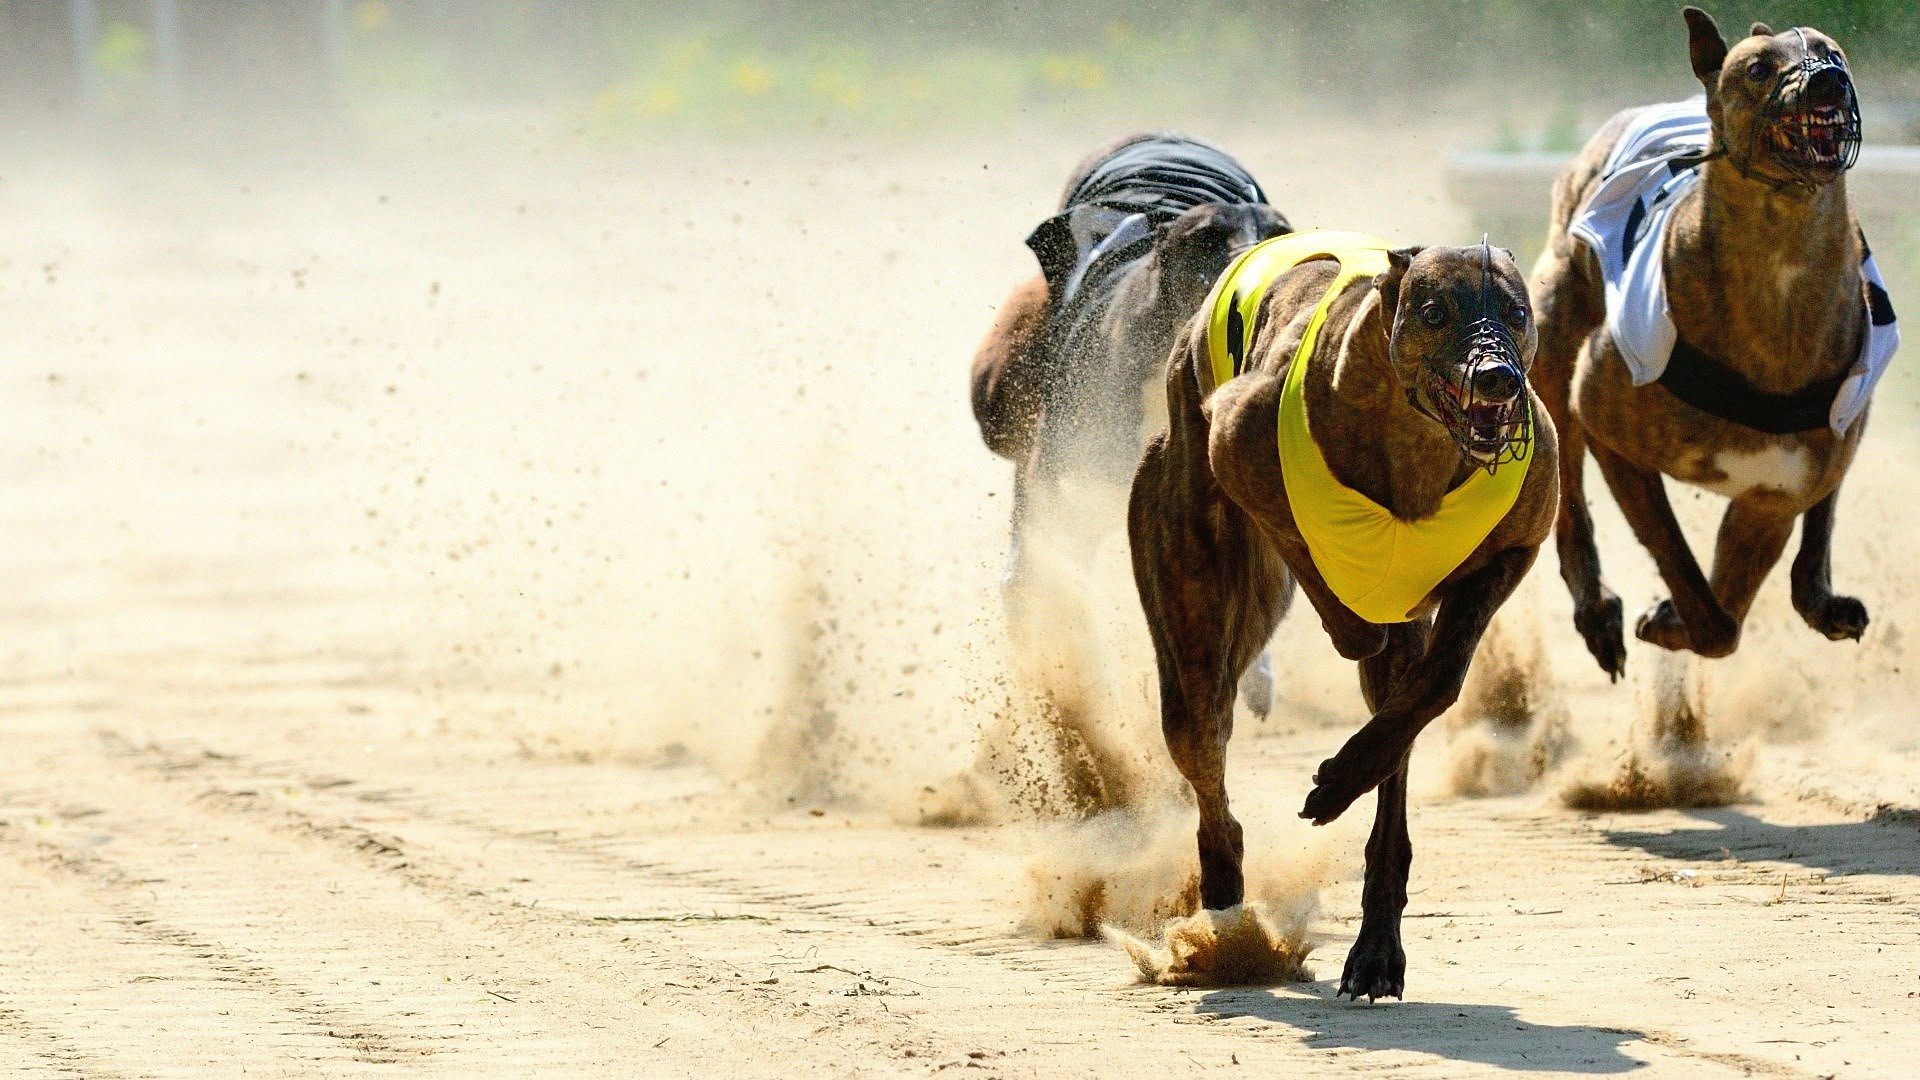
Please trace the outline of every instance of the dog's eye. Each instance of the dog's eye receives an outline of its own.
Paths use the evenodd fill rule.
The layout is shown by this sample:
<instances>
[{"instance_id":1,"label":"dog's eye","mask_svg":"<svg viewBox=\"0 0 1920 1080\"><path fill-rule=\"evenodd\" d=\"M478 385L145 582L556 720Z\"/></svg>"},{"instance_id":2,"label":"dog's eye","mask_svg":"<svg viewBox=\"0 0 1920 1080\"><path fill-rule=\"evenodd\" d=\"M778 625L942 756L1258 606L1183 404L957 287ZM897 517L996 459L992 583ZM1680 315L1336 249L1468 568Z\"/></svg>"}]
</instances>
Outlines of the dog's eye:
<instances>
[{"instance_id":1,"label":"dog's eye","mask_svg":"<svg viewBox=\"0 0 1920 1080\"><path fill-rule=\"evenodd\" d=\"M1437 301L1430 301L1419 307L1419 315L1423 323L1430 328L1438 328L1445 325L1447 318L1445 307Z\"/></svg>"},{"instance_id":2,"label":"dog's eye","mask_svg":"<svg viewBox=\"0 0 1920 1080\"><path fill-rule=\"evenodd\" d=\"M1746 74L1749 79L1755 81L1762 81L1770 78L1775 74L1776 70L1772 60L1765 58L1758 58L1749 64L1746 69Z\"/></svg>"},{"instance_id":3,"label":"dog's eye","mask_svg":"<svg viewBox=\"0 0 1920 1080\"><path fill-rule=\"evenodd\" d=\"M1516 305L1508 310L1506 314L1506 321L1513 329L1523 329L1527 324L1529 313L1527 309Z\"/></svg>"}]
</instances>

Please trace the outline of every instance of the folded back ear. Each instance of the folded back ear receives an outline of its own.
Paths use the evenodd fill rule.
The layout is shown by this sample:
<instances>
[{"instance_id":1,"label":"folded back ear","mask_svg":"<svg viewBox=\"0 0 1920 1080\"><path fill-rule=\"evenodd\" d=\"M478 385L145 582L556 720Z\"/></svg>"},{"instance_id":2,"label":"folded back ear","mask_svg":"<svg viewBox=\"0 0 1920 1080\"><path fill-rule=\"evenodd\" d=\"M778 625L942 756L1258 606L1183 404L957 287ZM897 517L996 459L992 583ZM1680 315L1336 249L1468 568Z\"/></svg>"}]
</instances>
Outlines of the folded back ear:
<instances>
[{"instance_id":1,"label":"folded back ear","mask_svg":"<svg viewBox=\"0 0 1920 1080\"><path fill-rule=\"evenodd\" d=\"M1769 37L1774 35L1775 31L1767 24L1763 22L1754 22L1750 28L1750 36L1764 36Z\"/></svg>"},{"instance_id":2,"label":"folded back ear","mask_svg":"<svg viewBox=\"0 0 1920 1080\"><path fill-rule=\"evenodd\" d=\"M1717 85L1719 73L1727 54L1727 46L1712 17L1698 7L1684 7L1682 13L1689 31L1689 53L1693 72L1711 93Z\"/></svg>"},{"instance_id":3,"label":"folded back ear","mask_svg":"<svg viewBox=\"0 0 1920 1080\"><path fill-rule=\"evenodd\" d=\"M1400 289L1411 262L1425 249L1419 245L1388 251L1389 266L1386 272L1376 277L1374 284L1381 295L1384 315L1388 325L1392 325L1399 303Z\"/></svg>"}]
</instances>

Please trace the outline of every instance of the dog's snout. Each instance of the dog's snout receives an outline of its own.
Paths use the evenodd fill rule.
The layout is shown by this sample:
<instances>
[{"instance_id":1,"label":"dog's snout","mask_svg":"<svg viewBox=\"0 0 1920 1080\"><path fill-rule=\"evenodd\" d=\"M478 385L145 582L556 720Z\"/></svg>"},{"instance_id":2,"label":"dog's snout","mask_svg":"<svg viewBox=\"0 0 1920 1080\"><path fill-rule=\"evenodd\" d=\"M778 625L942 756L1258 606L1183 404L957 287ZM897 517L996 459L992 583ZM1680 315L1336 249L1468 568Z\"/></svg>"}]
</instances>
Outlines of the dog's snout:
<instances>
[{"instance_id":1,"label":"dog's snout","mask_svg":"<svg viewBox=\"0 0 1920 1080\"><path fill-rule=\"evenodd\" d=\"M1507 402L1516 397L1520 391L1523 383L1522 375L1516 368L1504 363L1482 366L1472 376L1472 388L1475 398L1488 402Z\"/></svg>"},{"instance_id":2,"label":"dog's snout","mask_svg":"<svg viewBox=\"0 0 1920 1080\"><path fill-rule=\"evenodd\" d=\"M1844 108L1850 103L1853 92L1851 82L1845 70L1836 66L1827 66L1816 71L1808 78L1803 97L1807 106L1813 108Z\"/></svg>"}]
</instances>

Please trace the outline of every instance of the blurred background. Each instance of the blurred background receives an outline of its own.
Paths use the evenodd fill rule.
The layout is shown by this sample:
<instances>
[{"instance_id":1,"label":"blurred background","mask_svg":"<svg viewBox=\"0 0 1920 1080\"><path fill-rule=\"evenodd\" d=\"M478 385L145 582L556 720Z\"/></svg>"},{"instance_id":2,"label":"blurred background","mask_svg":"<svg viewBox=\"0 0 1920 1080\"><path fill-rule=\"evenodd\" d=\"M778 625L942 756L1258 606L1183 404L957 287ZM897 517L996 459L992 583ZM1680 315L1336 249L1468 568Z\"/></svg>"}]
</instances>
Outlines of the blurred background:
<instances>
[{"instance_id":1,"label":"blurred background","mask_svg":"<svg viewBox=\"0 0 1920 1080\"><path fill-rule=\"evenodd\" d=\"M993 127L1019 119L1103 116L1159 118L1193 109L1267 112L1298 102L1364 112L1442 97L1485 117L1493 144L1572 149L1596 110L1643 98L1649 85L1684 90L1686 70L1673 62L1680 24L1668 0L1603 0L1575 5L1544 0L1415 0L1389 5L1286 0L1240 3L1029 5L997 0L961 5L829 0L683 5L594 0L469 4L443 0L9 0L0 6L0 82L9 123L62 123L82 113L125 121L171 117L208 121L232 109L327 119L390 134L507 123L538 137L633 141L670 129L745 133L843 127L891 133ZM1742 33L1750 20L1821 26L1844 42L1876 108L1870 139L1906 142L1920 136L1920 7L1903 0L1827 0L1815 3L1720 3L1714 12L1728 34Z\"/></svg>"}]
</instances>

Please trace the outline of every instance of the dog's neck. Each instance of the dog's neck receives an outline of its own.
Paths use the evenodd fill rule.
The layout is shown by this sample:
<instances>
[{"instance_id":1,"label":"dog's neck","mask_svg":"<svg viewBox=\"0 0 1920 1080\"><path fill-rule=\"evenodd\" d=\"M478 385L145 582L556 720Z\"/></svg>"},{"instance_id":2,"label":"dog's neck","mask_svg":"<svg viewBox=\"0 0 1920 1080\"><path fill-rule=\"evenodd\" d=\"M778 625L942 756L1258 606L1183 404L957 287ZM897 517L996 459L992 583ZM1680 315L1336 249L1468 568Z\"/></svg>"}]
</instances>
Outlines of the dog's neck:
<instances>
[{"instance_id":1,"label":"dog's neck","mask_svg":"<svg viewBox=\"0 0 1920 1080\"><path fill-rule=\"evenodd\" d=\"M1406 522L1427 518L1437 511L1444 495L1468 477L1472 470L1443 426L1413 407L1391 367L1388 349L1389 322L1377 290L1369 288L1338 337L1338 348L1318 348L1310 359L1304 389L1312 434L1335 477Z\"/></svg>"},{"instance_id":2,"label":"dog's neck","mask_svg":"<svg viewBox=\"0 0 1920 1080\"><path fill-rule=\"evenodd\" d=\"M1666 240L1666 282L1674 322L1681 336L1764 391L1783 394L1846 370L1858 351L1862 305L1859 238L1848 207L1844 176L1818 189L1793 186L1782 188L1743 175L1723 157L1705 163L1702 184L1675 209Z\"/></svg>"}]
</instances>

